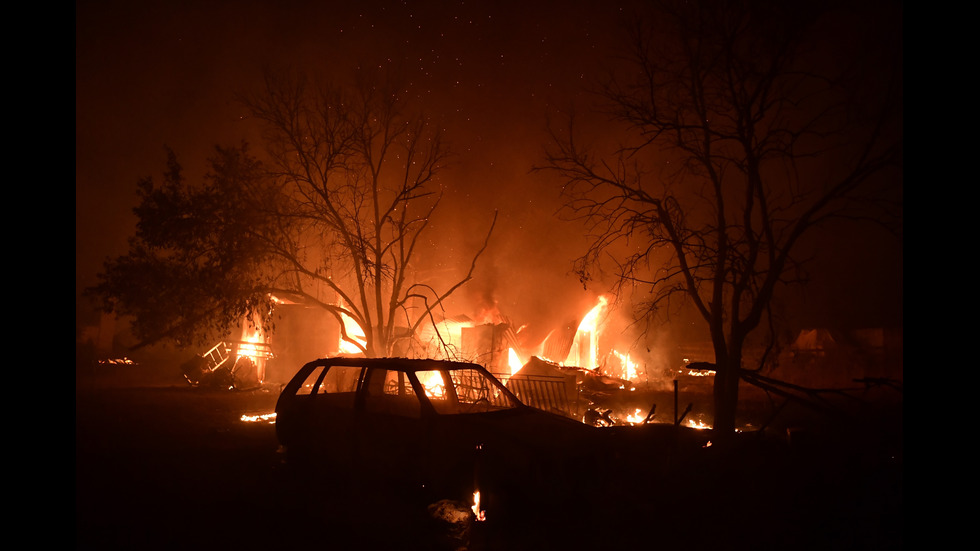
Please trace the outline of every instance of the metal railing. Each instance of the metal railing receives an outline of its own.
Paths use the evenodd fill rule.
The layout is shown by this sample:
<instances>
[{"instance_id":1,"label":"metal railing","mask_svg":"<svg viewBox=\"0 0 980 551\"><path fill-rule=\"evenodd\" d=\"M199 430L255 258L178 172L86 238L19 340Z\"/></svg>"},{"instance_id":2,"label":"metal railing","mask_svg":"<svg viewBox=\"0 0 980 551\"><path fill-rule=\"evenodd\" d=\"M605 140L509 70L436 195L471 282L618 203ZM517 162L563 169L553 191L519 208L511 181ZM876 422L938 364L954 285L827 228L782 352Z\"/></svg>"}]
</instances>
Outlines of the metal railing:
<instances>
[{"instance_id":1,"label":"metal railing","mask_svg":"<svg viewBox=\"0 0 980 551\"><path fill-rule=\"evenodd\" d=\"M574 387L570 390L566 377L539 375L524 375L509 378L505 384L525 405L580 420L581 414L579 408L580 402L577 391Z\"/></svg>"},{"instance_id":2,"label":"metal railing","mask_svg":"<svg viewBox=\"0 0 980 551\"><path fill-rule=\"evenodd\" d=\"M218 343L208 351L201 355L208 361L208 370L212 372L226 363L229 359L230 347L224 341Z\"/></svg>"}]
</instances>

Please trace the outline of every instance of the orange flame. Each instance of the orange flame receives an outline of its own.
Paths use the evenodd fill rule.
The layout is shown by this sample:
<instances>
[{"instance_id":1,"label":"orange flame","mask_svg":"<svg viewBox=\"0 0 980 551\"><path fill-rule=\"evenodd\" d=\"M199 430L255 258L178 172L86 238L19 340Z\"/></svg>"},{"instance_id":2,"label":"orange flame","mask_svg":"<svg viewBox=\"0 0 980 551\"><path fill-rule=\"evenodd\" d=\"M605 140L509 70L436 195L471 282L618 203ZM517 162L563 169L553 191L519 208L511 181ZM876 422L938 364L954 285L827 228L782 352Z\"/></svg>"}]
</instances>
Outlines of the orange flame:
<instances>
[{"instance_id":1,"label":"orange flame","mask_svg":"<svg viewBox=\"0 0 980 551\"><path fill-rule=\"evenodd\" d=\"M362 346L360 347L353 343L346 340L341 336L339 343L339 351L343 354L359 354L363 352L362 347L366 347L367 342L365 332L356 321L345 313L341 312L341 316L344 330L347 336Z\"/></svg>"},{"instance_id":2,"label":"orange flame","mask_svg":"<svg viewBox=\"0 0 980 551\"><path fill-rule=\"evenodd\" d=\"M523 366L522 362L516 352L513 348L509 348L508 355L508 365L510 369L510 375L512 376L516 374Z\"/></svg>"},{"instance_id":3,"label":"orange flame","mask_svg":"<svg viewBox=\"0 0 980 551\"><path fill-rule=\"evenodd\" d=\"M642 424L646 417L641 414L641 408L636 408L634 413L627 416L627 422L631 424Z\"/></svg>"},{"instance_id":4,"label":"orange flame","mask_svg":"<svg viewBox=\"0 0 980 551\"><path fill-rule=\"evenodd\" d=\"M274 424L276 419L277 414L274 412L270 413L253 415L244 414L239 418L243 422L264 422L270 424Z\"/></svg>"},{"instance_id":5,"label":"orange flame","mask_svg":"<svg viewBox=\"0 0 980 551\"><path fill-rule=\"evenodd\" d=\"M471 508L474 513L477 521L485 521L486 519L485 511L481 510L480 505L480 491L476 490L473 495L474 504Z\"/></svg>"},{"instance_id":6,"label":"orange flame","mask_svg":"<svg viewBox=\"0 0 980 551\"><path fill-rule=\"evenodd\" d=\"M257 362L260 358L265 359L266 355L264 346L259 346L265 344L261 334L260 328L255 327L254 331L250 331L247 327L243 330L242 343L238 348L238 355L248 357Z\"/></svg>"},{"instance_id":7,"label":"orange flame","mask_svg":"<svg viewBox=\"0 0 980 551\"><path fill-rule=\"evenodd\" d=\"M688 426L695 429L700 429L704 430L713 428L708 424L700 420L688 419Z\"/></svg>"},{"instance_id":8,"label":"orange flame","mask_svg":"<svg viewBox=\"0 0 980 551\"><path fill-rule=\"evenodd\" d=\"M622 366L622 378L631 381L635 381L637 378L637 369L636 371L637 364L630 358L629 354L623 354L613 350L614 355L619 358Z\"/></svg>"},{"instance_id":9,"label":"orange flame","mask_svg":"<svg viewBox=\"0 0 980 551\"><path fill-rule=\"evenodd\" d=\"M436 371L418 371L416 374L427 396L431 398L438 398L444 396L445 392L445 388L443 379L441 373Z\"/></svg>"},{"instance_id":10,"label":"orange flame","mask_svg":"<svg viewBox=\"0 0 980 551\"><path fill-rule=\"evenodd\" d=\"M259 383L264 382L265 377L266 363L272 356L271 350L260 324L252 324L247 318L243 320L241 341L232 347L233 353L239 357L246 357L250 359L255 367L255 375Z\"/></svg>"},{"instance_id":11,"label":"orange flame","mask_svg":"<svg viewBox=\"0 0 980 551\"><path fill-rule=\"evenodd\" d=\"M608 302L607 296L600 296L598 302L582 320L577 329L569 356L564 363L569 364L574 364L587 369L595 369L598 364L598 333L600 317Z\"/></svg>"}]
</instances>

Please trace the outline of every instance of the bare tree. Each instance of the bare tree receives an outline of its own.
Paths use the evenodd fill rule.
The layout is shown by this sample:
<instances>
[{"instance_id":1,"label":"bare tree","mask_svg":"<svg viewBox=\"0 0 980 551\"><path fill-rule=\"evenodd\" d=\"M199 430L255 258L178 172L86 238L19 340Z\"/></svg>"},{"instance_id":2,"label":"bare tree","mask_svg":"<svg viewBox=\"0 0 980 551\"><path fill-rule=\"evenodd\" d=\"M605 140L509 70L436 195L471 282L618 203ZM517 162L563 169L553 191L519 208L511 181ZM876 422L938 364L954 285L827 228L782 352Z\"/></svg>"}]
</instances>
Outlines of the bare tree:
<instances>
[{"instance_id":1,"label":"bare tree","mask_svg":"<svg viewBox=\"0 0 980 551\"><path fill-rule=\"evenodd\" d=\"M779 285L798 278L800 238L830 219L844 217L901 218L902 103L900 14L880 12L874 26L812 10L806 2L669 2L657 2L655 14L631 27L628 54L601 90L609 122L620 142L606 153L596 144L583 145L570 117L568 128L554 129L543 170L557 171L564 183L565 214L587 221L594 239L576 267L586 281L610 258L615 262L619 283L649 287L650 299L638 307L638 316L650 316L674 297L688 299L704 320L715 352L714 427L720 436L734 433L739 381L753 366L743 366L743 353L748 337L764 324ZM869 36L872 28L889 31L859 45L854 36Z\"/></svg>"},{"instance_id":2,"label":"bare tree","mask_svg":"<svg viewBox=\"0 0 980 551\"><path fill-rule=\"evenodd\" d=\"M410 112L404 98L407 92L390 79L363 78L350 87L313 83L305 75L267 74L263 90L243 99L253 116L263 123L264 140L270 159L271 170L284 199L270 216L282 224L267 236L278 266L273 290L293 294L332 313L339 322L343 339L368 356L390 355L405 348L422 324L432 322L434 313L452 293L472 278L476 263L486 246L494 225L459 279L439 289L430 282L415 280L412 263L420 247L429 245L421 240L440 201L441 191L434 179L449 158L439 129L431 126L423 114ZM352 334L355 327L363 331L363 335Z\"/></svg>"}]
</instances>

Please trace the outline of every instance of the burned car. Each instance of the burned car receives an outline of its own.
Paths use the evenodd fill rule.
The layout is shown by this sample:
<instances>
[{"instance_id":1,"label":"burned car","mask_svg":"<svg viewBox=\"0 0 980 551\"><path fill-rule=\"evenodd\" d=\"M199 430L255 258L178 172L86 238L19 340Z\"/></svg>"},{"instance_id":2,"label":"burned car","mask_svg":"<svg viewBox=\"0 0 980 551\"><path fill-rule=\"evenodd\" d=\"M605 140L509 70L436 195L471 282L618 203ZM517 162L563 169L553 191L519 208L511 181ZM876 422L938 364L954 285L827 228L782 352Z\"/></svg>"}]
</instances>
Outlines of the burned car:
<instances>
[{"instance_id":1,"label":"burned car","mask_svg":"<svg viewBox=\"0 0 980 551\"><path fill-rule=\"evenodd\" d=\"M497 499L523 501L529 494L555 496L588 490L587 485L600 481L589 473L600 472L608 461L622 461L622 454L640 450L624 450L618 443L632 445L646 439L636 434L625 437L613 428L599 428L525 405L495 377L478 364L425 359L367 358L339 358L318 359L303 366L283 388L276 407L276 431L288 461L339 477L381 478L408 486L462 496L479 489L487 502Z\"/></svg>"}]
</instances>

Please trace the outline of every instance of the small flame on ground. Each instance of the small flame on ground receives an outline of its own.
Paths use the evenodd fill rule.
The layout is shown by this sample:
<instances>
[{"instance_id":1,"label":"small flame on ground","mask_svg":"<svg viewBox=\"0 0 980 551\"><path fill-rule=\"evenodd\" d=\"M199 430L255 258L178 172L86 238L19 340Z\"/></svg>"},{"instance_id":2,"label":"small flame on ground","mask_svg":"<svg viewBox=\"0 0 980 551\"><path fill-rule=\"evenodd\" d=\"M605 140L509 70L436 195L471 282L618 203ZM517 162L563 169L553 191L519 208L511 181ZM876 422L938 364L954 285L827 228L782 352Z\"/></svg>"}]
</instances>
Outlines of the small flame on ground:
<instances>
[{"instance_id":1,"label":"small flame on ground","mask_svg":"<svg viewBox=\"0 0 980 551\"><path fill-rule=\"evenodd\" d=\"M688 426L692 428L699 429L712 429L711 425L707 424L702 421L698 420L690 419L688 422Z\"/></svg>"},{"instance_id":2,"label":"small flame on ground","mask_svg":"<svg viewBox=\"0 0 980 551\"><path fill-rule=\"evenodd\" d=\"M477 521L485 521L486 519L485 511L481 510L480 505L480 491L478 490L473 493L473 499L474 503L471 508L475 516Z\"/></svg>"},{"instance_id":3,"label":"small flame on ground","mask_svg":"<svg viewBox=\"0 0 980 551\"><path fill-rule=\"evenodd\" d=\"M136 362L126 357L122 357L124 358L99 360L98 363L104 365L136 365Z\"/></svg>"},{"instance_id":4,"label":"small flame on ground","mask_svg":"<svg viewBox=\"0 0 980 551\"><path fill-rule=\"evenodd\" d=\"M243 414L240 419L243 422L257 422L262 421L271 424L275 423L277 413L272 413L256 415L247 415Z\"/></svg>"}]
</instances>

